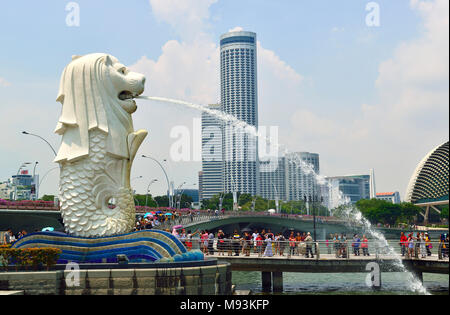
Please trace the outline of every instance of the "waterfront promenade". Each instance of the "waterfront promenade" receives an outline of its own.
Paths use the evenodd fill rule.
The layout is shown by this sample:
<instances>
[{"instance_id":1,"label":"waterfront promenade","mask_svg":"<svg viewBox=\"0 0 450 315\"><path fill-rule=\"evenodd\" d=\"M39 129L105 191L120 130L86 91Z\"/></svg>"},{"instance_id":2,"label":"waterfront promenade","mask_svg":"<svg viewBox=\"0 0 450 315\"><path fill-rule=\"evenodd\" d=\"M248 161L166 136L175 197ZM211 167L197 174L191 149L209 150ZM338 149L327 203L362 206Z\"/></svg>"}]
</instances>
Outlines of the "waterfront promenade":
<instances>
[{"instance_id":1,"label":"waterfront promenade","mask_svg":"<svg viewBox=\"0 0 450 315\"><path fill-rule=\"evenodd\" d=\"M449 258L440 258L438 254L433 254L424 258L406 258L399 255L378 254L374 254L370 256L355 256L351 254L346 258L337 258L335 254L316 254L314 258L306 258L302 255L292 255L265 257L258 254L252 253L248 256L241 255L237 256L220 255L217 253L207 256L216 258L220 261L230 263L233 271L254 271L261 272L262 286L263 291L283 292L283 273L288 272L313 273L367 273L372 270L367 268L372 263L376 263L380 270L379 276L381 281L382 276L381 272L405 272L401 264L409 271L413 273L420 281L423 281L423 273L449 274Z\"/></svg>"}]
</instances>

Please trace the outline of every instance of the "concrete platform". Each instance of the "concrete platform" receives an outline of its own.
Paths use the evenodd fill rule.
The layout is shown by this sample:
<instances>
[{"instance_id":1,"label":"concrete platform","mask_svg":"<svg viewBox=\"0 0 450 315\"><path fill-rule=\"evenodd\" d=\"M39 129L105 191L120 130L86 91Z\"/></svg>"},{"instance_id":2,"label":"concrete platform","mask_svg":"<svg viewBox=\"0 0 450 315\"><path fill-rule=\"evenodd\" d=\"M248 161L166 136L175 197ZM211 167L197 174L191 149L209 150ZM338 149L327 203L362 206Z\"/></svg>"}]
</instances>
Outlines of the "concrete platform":
<instances>
[{"instance_id":1,"label":"concrete platform","mask_svg":"<svg viewBox=\"0 0 450 315\"><path fill-rule=\"evenodd\" d=\"M24 291L0 291L0 296L13 295L24 295Z\"/></svg>"}]
</instances>

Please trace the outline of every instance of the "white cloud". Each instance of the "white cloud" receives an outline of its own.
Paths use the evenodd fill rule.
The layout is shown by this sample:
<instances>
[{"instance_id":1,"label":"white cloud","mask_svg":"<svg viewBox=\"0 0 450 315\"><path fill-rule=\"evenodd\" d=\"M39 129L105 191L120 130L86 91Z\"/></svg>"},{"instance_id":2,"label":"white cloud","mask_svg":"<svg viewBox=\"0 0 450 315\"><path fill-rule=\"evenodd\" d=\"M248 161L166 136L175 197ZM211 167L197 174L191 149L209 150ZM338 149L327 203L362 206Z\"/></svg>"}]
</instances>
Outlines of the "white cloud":
<instances>
[{"instance_id":1,"label":"white cloud","mask_svg":"<svg viewBox=\"0 0 450 315\"><path fill-rule=\"evenodd\" d=\"M333 33L340 33L345 31L345 28L343 27L338 27L336 26L332 28L331 31Z\"/></svg>"},{"instance_id":2,"label":"white cloud","mask_svg":"<svg viewBox=\"0 0 450 315\"><path fill-rule=\"evenodd\" d=\"M449 78L449 17L448 12L449 2L445 0L425 1L411 0L411 9L419 13L422 19L421 30L417 38L399 43L391 58L379 64L379 74L375 83L379 101L375 104L362 104L360 111L349 117L320 118L311 111L299 110L292 118L296 123L294 127L297 142L301 142L309 148L322 148L321 156L330 161L328 166L332 173L368 170L374 167L377 173L377 187L383 190L399 190L403 197L408 181L416 165L429 150L449 139L449 94L448 90ZM347 164L347 171L341 168Z\"/></svg>"},{"instance_id":3,"label":"white cloud","mask_svg":"<svg viewBox=\"0 0 450 315\"><path fill-rule=\"evenodd\" d=\"M11 83L7 81L7 80L1 77L0 78L0 87L10 87L11 85Z\"/></svg>"},{"instance_id":4,"label":"white cloud","mask_svg":"<svg viewBox=\"0 0 450 315\"><path fill-rule=\"evenodd\" d=\"M204 34L205 30L208 26L207 22L210 17L209 7L219 0L149 0L154 16L161 20L168 23L180 35L185 39L192 40Z\"/></svg>"},{"instance_id":5,"label":"white cloud","mask_svg":"<svg viewBox=\"0 0 450 315\"><path fill-rule=\"evenodd\" d=\"M375 168L377 175L377 185L382 190L398 190L402 193L416 164L426 152L448 137L448 0L426 1L411 0L411 8L419 13L423 20L421 34L415 39L400 43L391 58L380 64L378 79L374 82L379 95L377 104L362 104L360 111L348 116L332 117L317 112L313 104L302 104L303 91L311 79L301 75L272 50L266 49L258 41L258 69L259 119L260 125L280 125L280 143L287 145L290 150L305 150L321 153L323 174L332 175L361 172L368 172L370 168ZM166 42L157 61L144 56L133 65L133 69L146 74L148 83L146 94L176 98L203 104L219 102L219 54L218 39L211 39L208 31L210 18L209 7L217 1L210 0L198 1L190 0L182 1L150 0L155 15L172 26L182 39ZM177 124L191 126L193 117L198 117L199 113L169 105L142 105L139 109L146 114L136 119L138 126L147 117L152 116L152 130L158 130L158 138L151 138L143 151L150 152L157 146L160 157L165 159L174 140L169 138L170 128ZM195 170L200 170L200 163L180 163L172 165L173 173L196 181ZM238 26L229 31L244 30ZM332 32L344 31L336 27Z\"/></svg>"},{"instance_id":6,"label":"white cloud","mask_svg":"<svg viewBox=\"0 0 450 315\"><path fill-rule=\"evenodd\" d=\"M220 72L219 61L220 49L217 38L212 39L208 32L210 15L209 8L217 0L150 0L153 13L161 20L170 24L182 40L169 40L162 48L161 54L157 60L152 60L145 56L141 57L130 69L145 74L147 78L146 95L160 96L184 100L203 104L207 104L220 102ZM260 120L268 124L280 125L280 120L286 111L293 111L292 107L298 104L288 97L299 94L303 77L285 62L274 52L264 48L258 41L258 75L260 104ZM135 117L135 126L145 126L144 120L151 115L152 119L152 127L150 131L150 138L144 144L143 152L151 152L153 148L157 147L162 160L168 157L170 146L175 140L169 137L170 129L178 124L188 126L192 130L192 118L200 116L200 113L170 105L156 105L144 104L139 100L141 115ZM177 175L180 181L184 177L197 182L195 170L200 170L202 163L172 163L173 173ZM161 180L158 187L163 194L165 188L165 182ZM158 139L152 137L152 130L158 130ZM241 31L244 29L238 26L229 31ZM157 173L159 169L153 168L151 173Z\"/></svg>"},{"instance_id":7,"label":"white cloud","mask_svg":"<svg viewBox=\"0 0 450 315\"><path fill-rule=\"evenodd\" d=\"M237 26L233 28L228 31L229 32L240 32L245 30L241 27L239 26L238 26Z\"/></svg>"}]
</instances>

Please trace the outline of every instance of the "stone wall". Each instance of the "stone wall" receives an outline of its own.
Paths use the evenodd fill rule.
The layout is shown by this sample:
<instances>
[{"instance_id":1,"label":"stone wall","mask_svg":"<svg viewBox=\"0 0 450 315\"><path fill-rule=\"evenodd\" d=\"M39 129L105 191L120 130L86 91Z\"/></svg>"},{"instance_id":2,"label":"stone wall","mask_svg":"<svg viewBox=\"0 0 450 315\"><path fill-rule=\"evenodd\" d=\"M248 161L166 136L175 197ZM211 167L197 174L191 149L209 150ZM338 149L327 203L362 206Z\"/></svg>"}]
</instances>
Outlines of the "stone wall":
<instances>
[{"instance_id":1,"label":"stone wall","mask_svg":"<svg viewBox=\"0 0 450 315\"><path fill-rule=\"evenodd\" d=\"M30 272L0 272L0 290L23 290L25 295L231 295L231 269L229 263L212 266L162 269L114 269L92 270L79 270L79 286L71 286L66 284L66 277L70 280L74 279L70 271Z\"/></svg>"}]
</instances>

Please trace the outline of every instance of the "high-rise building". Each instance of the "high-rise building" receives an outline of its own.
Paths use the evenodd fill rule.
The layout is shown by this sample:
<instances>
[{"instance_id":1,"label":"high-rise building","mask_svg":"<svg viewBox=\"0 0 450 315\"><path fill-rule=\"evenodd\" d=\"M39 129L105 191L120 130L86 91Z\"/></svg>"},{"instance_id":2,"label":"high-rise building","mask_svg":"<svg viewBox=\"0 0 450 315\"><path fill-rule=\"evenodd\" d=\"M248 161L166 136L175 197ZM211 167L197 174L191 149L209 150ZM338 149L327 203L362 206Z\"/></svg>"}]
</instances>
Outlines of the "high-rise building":
<instances>
[{"instance_id":1,"label":"high-rise building","mask_svg":"<svg viewBox=\"0 0 450 315\"><path fill-rule=\"evenodd\" d=\"M283 157L278 158L278 163L273 163L273 166L270 162L260 162L260 193L261 197L271 200L277 200L275 199L286 201L286 189L287 185L286 180L286 159Z\"/></svg>"},{"instance_id":2,"label":"high-rise building","mask_svg":"<svg viewBox=\"0 0 450 315\"><path fill-rule=\"evenodd\" d=\"M266 199L275 200L277 196L280 200L289 201L295 201L304 200L304 196L309 197L314 195L321 196L321 189L318 185L316 177L320 172L319 154L306 152L288 153L285 157L280 157L277 164L272 165L272 170L269 162L267 166L262 162L260 162L260 184L261 196Z\"/></svg>"},{"instance_id":3,"label":"high-rise building","mask_svg":"<svg viewBox=\"0 0 450 315\"><path fill-rule=\"evenodd\" d=\"M320 172L319 154L306 152L299 152L295 153L290 153L286 155L286 200L293 201L304 200L305 195L306 196L320 195L320 190L317 184L316 177Z\"/></svg>"},{"instance_id":4,"label":"high-rise building","mask_svg":"<svg viewBox=\"0 0 450 315\"><path fill-rule=\"evenodd\" d=\"M201 120L202 128L202 165L200 195L200 201L209 199L216 195L220 194L223 190L223 181L222 176L223 168L222 131L222 123L218 118L211 114L203 111ZM220 104L209 105L209 109L220 112L221 108Z\"/></svg>"},{"instance_id":5,"label":"high-rise building","mask_svg":"<svg viewBox=\"0 0 450 315\"><path fill-rule=\"evenodd\" d=\"M257 45L255 32L230 32L221 36L220 40L221 106L224 113L231 115L253 127L258 127L258 103L257 80ZM223 123L223 187L225 192L237 192L255 195L259 194L259 165L257 139L241 130L237 129L230 123Z\"/></svg>"},{"instance_id":6,"label":"high-rise building","mask_svg":"<svg viewBox=\"0 0 450 315\"><path fill-rule=\"evenodd\" d=\"M331 210L336 207L345 202L346 199L353 204L362 199L371 199L372 184L371 175L350 175L344 176L327 177L328 184L329 190L329 195L328 206Z\"/></svg>"}]
</instances>

